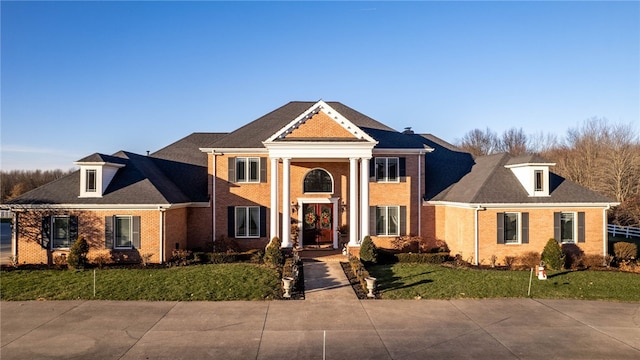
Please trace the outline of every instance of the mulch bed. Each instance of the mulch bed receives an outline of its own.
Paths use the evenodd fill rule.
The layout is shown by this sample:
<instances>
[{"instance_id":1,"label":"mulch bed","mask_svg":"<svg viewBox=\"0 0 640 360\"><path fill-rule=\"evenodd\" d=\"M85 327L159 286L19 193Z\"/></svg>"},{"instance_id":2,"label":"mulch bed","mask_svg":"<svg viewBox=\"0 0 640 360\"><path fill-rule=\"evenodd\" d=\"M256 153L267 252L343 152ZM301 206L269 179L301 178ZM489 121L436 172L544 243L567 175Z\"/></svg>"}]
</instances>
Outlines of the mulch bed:
<instances>
[{"instance_id":1,"label":"mulch bed","mask_svg":"<svg viewBox=\"0 0 640 360\"><path fill-rule=\"evenodd\" d=\"M357 297L362 300L365 299L372 299L367 297L367 291L364 290L355 274L354 274L350 265L346 262L339 262L343 270L348 279L353 290Z\"/></svg>"}]
</instances>

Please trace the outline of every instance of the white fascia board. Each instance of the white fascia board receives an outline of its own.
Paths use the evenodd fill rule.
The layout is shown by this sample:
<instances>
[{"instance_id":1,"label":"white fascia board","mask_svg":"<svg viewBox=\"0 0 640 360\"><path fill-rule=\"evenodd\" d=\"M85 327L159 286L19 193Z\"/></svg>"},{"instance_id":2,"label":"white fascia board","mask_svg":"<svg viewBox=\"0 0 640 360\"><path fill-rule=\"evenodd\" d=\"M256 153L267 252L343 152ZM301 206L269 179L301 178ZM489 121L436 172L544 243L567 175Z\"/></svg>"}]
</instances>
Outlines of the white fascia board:
<instances>
[{"instance_id":1,"label":"white fascia board","mask_svg":"<svg viewBox=\"0 0 640 360\"><path fill-rule=\"evenodd\" d=\"M463 208L468 208L473 209L477 208L492 209L534 209L557 208L606 208L612 206L616 206L620 204L615 202L609 203L493 203L489 204L483 203L465 203L441 201L424 201L423 204L432 205L442 205Z\"/></svg>"},{"instance_id":2,"label":"white fascia board","mask_svg":"<svg viewBox=\"0 0 640 360\"><path fill-rule=\"evenodd\" d=\"M355 143L353 142L288 142L279 142L265 143L265 146L268 148L270 157L281 158L307 158L311 159L330 158L338 158L342 159L354 157L357 158L372 158L372 148L378 143L360 142Z\"/></svg>"},{"instance_id":3,"label":"white fascia board","mask_svg":"<svg viewBox=\"0 0 640 360\"><path fill-rule=\"evenodd\" d=\"M189 207L208 207L211 205L207 202L191 202L193 203L170 204L39 204L9 205L13 211L18 211L21 209L37 210L58 209L81 210L161 210L182 208Z\"/></svg>"},{"instance_id":4,"label":"white fascia board","mask_svg":"<svg viewBox=\"0 0 640 360\"><path fill-rule=\"evenodd\" d=\"M531 167L550 166L554 166L557 164L555 163L523 163L521 164L517 164L505 165L505 168L510 168L527 167Z\"/></svg>"},{"instance_id":5,"label":"white fascia board","mask_svg":"<svg viewBox=\"0 0 640 360\"><path fill-rule=\"evenodd\" d=\"M263 148L199 148L200 152L210 153L215 155L236 154L267 154L269 149Z\"/></svg>"},{"instance_id":6,"label":"white fascia board","mask_svg":"<svg viewBox=\"0 0 640 360\"><path fill-rule=\"evenodd\" d=\"M396 149L390 149L378 148L374 148L372 152L374 153L372 154L423 154L429 152L431 152L435 149L429 148L418 148Z\"/></svg>"},{"instance_id":7,"label":"white fascia board","mask_svg":"<svg viewBox=\"0 0 640 360\"><path fill-rule=\"evenodd\" d=\"M121 168L126 166L125 164L121 164L105 162L76 162L78 161L74 162L74 165L85 166L108 166L112 167Z\"/></svg>"}]
</instances>

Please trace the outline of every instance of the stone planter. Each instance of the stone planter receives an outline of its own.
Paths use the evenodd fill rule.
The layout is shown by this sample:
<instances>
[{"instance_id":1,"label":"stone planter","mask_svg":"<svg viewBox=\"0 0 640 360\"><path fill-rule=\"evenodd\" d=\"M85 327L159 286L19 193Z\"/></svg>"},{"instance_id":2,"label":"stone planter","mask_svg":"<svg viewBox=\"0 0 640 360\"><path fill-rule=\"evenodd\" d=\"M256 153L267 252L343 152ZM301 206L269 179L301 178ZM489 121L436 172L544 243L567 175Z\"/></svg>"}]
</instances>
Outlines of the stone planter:
<instances>
[{"instance_id":1,"label":"stone planter","mask_svg":"<svg viewBox=\"0 0 640 360\"><path fill-rule=\"evenodd\" d=\"M368 292L367 297L371 298L375 298L375 294L372 292L375 290L376 282L376 278L372 277L369 277L365 278L367 286L367 289L369 290L369 294Z\"/></svg>"},{"instance_id":2,"label":"stone planter","mask_svg":"<svg viewBox=\"0 0 640 360\"><path fill-rule=\"evenodd\" d=\"M283 295L284 298L290 298L291 296L290 292L294 279L291 277L283 277L282 281L283 283L283 288L285 292Z\"/></svg>"}]
</instances>

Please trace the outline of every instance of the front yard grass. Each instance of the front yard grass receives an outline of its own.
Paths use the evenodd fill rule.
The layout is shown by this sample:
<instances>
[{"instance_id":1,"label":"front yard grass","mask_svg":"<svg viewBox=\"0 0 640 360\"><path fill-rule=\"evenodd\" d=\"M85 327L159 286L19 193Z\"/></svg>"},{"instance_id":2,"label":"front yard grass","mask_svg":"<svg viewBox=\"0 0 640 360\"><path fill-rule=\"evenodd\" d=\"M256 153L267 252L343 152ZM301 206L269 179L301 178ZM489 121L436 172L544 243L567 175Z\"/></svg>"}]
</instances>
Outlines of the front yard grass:
<instances>
[{"instance_id":1,"label":"front yard grass","mask_svg":"<svg viewBox=\"0 0 640 360\"><path fill-rule=\"evenodd\" d=\"M451 268L430 264L405 264L397 263L390 265L379 265L368 267L369 274L377 279L377 289L382 299L417 299L497 298L518 297L527 297L530 271L517 271L459 268ZM531 297L538 298L607 300L628 301L640 301L640 275L631 273L585 270L587 271L547 272L548 280L538 280L534 271L531 288Z\"/></svg>"},{"instance_id":2,"label":"front yard grass","mask_svg":"<svg viewBox=\"0 0 640 360\"><path fill-rule=\"evenodd\" d=\"M2 271L0 279L0 300L65 300L86 299L119 300L175 301L206 300L212 301L231 300L258 300L273 299L279 297L280 280L276 270L261 265L236 263L238 264L197 265L184 267L137 269L96 269L96 293L93 297L94 270L75 271L71 270L22 270Z\"/></svg>"}]
</instances>

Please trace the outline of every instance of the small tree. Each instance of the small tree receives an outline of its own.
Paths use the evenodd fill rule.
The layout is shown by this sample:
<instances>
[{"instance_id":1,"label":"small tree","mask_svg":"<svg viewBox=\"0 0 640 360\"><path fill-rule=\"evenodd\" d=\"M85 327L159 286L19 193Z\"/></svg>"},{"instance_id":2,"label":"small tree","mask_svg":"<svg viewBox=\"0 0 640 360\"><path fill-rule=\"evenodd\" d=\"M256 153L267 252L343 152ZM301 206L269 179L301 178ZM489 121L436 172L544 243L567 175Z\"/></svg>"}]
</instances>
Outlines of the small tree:
<instances>
[{"instance_id":1,"label":"small tree","mask_svg":"<svg viewBox=\"0 0 640 360\"><path fill-rule=\"evenodd\" d=\"M359 256L361 261L373 263L377 263L377 248L370 237L371 236L365 236L361 244L360 249Z\"/></svg>"},{"instance_id":2,"label":"small tree","mask_svg":"<svg viewBox=\"0 0 640 360\"><path fill-rule=\"evenodd\" d=\"M558 270L562 269L565 260L565 256L562 252L561 247L554 238L549 239L542 252L541 257L547 267L554 270Z\"/></svg>"},{"instance_id":3,"label":"small tree","mask_svg":"<svg viewBox=\"0 0 640 360\"><path fill-rule=\"evenodd\" d=\"M270 265L274 267L280 267L284 262L284 255L281 248L282 241L278 237L274 237L267 246L265 250L264 261L265 263Z\"/></svg>"},{"instance_id":4,"label":"small tree","mask_svg":"<svg viewBox=\"0 0 640 360\"><path fill-rule=\"evenodd\" d=\"M70 269L84 268L88 262L87 255L89 251L89 246L87 242L83 237L79 237L74 243L70 250L69 254L67 258L67 263Z\"/></svg>"}]
</instances>

